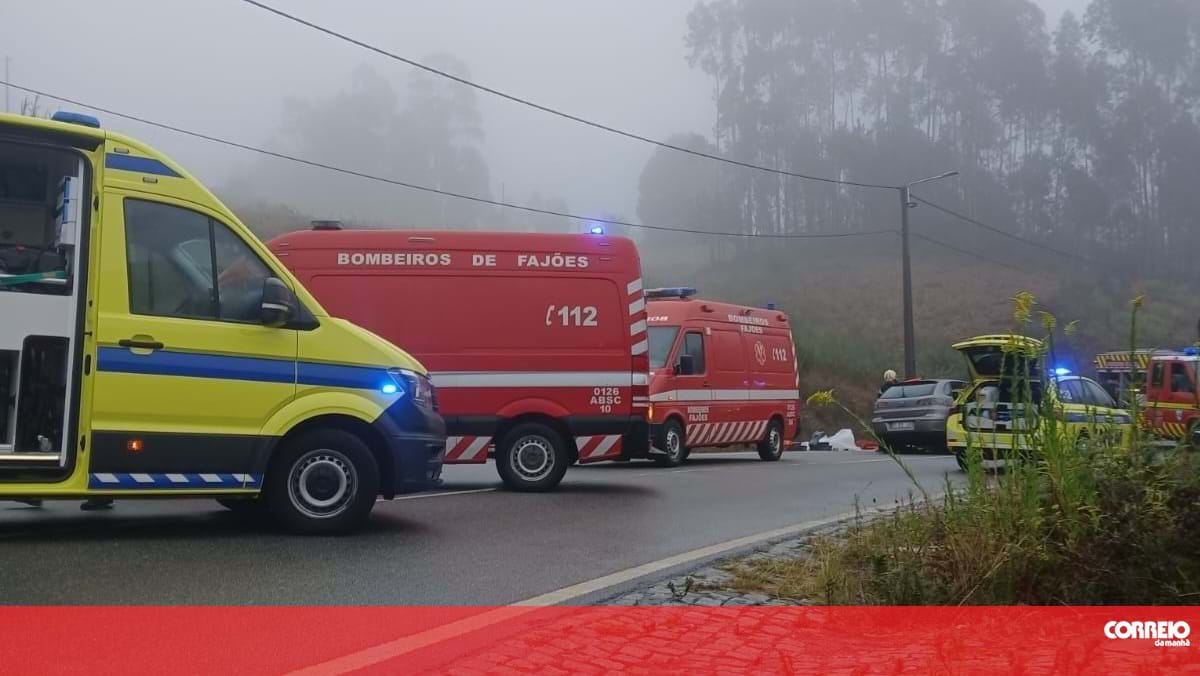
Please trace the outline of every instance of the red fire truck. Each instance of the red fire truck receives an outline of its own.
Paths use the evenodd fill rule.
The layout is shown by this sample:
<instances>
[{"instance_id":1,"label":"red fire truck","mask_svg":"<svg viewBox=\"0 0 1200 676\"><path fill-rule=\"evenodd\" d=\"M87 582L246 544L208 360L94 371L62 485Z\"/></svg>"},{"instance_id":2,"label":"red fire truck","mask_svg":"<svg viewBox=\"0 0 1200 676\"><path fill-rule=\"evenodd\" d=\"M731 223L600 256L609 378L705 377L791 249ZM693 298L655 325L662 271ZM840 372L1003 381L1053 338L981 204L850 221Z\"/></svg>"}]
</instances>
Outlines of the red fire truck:
<instances>
[{"instance_id":1,"label":"red fire truck","mask_svg":"<svg viewBox=\"0 0 1200 676\"><path fill-rule=\"evenodd\" d=\"M647 327L639 255L631 239L600 234L562 234L357 230L342 230L337 224L317 223L311 231L289 233L272 240L270 248L331 313L374 332L408 350L431 371L448 434L446 463L483 463L492 456L505 485L514 490L543 491L557 486L569 464L646 457L649 452Z\"/></svg>"},{"instance_id":2,"label":"red fire truck","mask_svg":"<svg viewBox=\"0 0 1200 676\"><path fill-rule=\"evenodd\" d=\"M791 329L786 315L776 310L747 307L697 299L693 288L647 290L651 379L650 383L651 421L654 457L661 464L673 466L687 459L690 449L755 444L762 460L778 461L788 440L795 438L798 430L799 392L798 368Z\"/></svg>"},{"instance_id":3,"label":"red fire truck","mask_svg":"<svg viewBox=\"0 0 1200 676\"><path fill-rule=\"evenodd\" d=\"M1158 437L1192 444L1194 433L1200 429L1200 391L1198 387L1197 366L1200 362L1200 352L1193 347L1180 352L1164 352L1152 354L1149 361L1141 413L1142 425Z\"/></svg>"}]
</instances>

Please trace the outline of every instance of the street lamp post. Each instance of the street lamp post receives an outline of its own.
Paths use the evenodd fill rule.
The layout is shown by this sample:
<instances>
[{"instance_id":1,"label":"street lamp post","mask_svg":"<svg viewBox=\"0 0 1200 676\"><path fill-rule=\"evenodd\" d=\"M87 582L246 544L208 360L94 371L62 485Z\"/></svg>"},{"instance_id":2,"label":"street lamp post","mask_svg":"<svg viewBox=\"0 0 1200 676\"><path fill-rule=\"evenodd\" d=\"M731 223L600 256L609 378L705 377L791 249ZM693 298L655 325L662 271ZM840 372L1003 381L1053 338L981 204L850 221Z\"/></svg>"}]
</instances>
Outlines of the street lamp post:
<instances>
[{"instance_id":1,"label":"street lamp post","mask_svg":"<svg viewBox=\"0 0 1200 676\"><path fill-rule=\"evenodd\" d=\"M917 185L957 176L958 171L951 171L942 174L915 181L898 188L901 202L901 219L903 286L904 357L904 370L906 379L916 378L915 332L914 328L910 252L909 223L909 210L918 206L911 198L911 188Z\"/></svg>"}]
</instances>

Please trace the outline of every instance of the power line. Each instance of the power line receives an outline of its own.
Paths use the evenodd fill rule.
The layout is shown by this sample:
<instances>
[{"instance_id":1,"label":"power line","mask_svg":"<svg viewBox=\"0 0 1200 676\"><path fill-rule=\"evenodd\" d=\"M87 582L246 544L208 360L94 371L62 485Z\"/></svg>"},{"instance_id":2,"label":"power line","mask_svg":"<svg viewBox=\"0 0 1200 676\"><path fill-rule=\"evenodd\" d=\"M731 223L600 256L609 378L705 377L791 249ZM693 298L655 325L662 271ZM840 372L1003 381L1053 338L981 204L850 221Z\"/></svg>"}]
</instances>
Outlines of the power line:
<instances>
[{"instance_id":1,"label":"power line","mask_svg":"<svg viewBox=\"0 0 1200 676\"><path fill-rule=\"evenodd\" d=\"M540 208L455 192L375 175L262 148L120 112L62 96L0 80L3 85L33 94L94 110L117 117L196 138L275 158L351 176L415 190L494 206L588 222L658 231L685 233L706 236L777 239L831 239L876 236L895 233L895 229L839 233L745 233L714 231L653 225L612 219L584 216L567 212Z\"/></svg>"},{"instance_id":2,"label":"power line","mask_svg":"<svg viewBox=\"0 0 1200 676\"><path fill-rule=\"evenodd\" d=\"M967 256L975 258L985 262L1003 267L1023 273L1028 271L1018 267L980 254L976 252L953 245L931 237L917 233L910 233L910 236L945 248Z\"/></svg>"},{"instance_id":3,"label":"power line","mask_svg":"<svg viewBox=\"0 0 1200 676\"><path fill-rule=\"evenodd\" d=\"M1065 250L1059 249L1027 239L945 207L939 205L915 195L911 195L913 199L943 213L1007 238L1049 252L1071 259L1082 262L1090 262L1087 258Z\"/></svg>"},{"instance_id":4,"label":"power line","mask_svg":"<svg viewBox=\"0 0 1200 676\"><path fill-rule=\"evenodd\" d=\"M897 186L861 182L800 173L754 164L691 149L655 139L588 119L492 88L392 52L255 0L241 0L246 3L301 25L375 53L449 80L536 110L620 136L670 150L754 170L806 180L838 185L875 189L897 189Z\"/></svg>"}]
</instances>

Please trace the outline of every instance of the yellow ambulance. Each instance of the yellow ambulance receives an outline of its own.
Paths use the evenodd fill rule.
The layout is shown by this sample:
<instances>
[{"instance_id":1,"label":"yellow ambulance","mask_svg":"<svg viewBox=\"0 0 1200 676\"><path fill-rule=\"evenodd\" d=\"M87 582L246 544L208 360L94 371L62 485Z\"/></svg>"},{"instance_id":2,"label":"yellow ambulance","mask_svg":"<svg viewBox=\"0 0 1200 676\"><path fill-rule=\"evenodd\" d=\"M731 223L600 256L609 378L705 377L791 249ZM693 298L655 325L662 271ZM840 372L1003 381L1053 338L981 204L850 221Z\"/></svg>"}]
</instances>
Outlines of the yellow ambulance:
<instances>
[{"instance_id":1,"label":"yellow ambulance","mask_svg":"<svg viewBox=\"0 0 1200 676\"><path fill-rule=\"evenodd\" d=\"M0 113L0 498L17 500L210 496L236 511L266 510L291 531L340 533L362 525L377 499L429 488L439 481L446 433L427 371L405 352L362 328L330 316L263 244L212 194L171 160L137 141L102 129L95 117L59 112L50 121Z\"/></svg>"}]
</instances>

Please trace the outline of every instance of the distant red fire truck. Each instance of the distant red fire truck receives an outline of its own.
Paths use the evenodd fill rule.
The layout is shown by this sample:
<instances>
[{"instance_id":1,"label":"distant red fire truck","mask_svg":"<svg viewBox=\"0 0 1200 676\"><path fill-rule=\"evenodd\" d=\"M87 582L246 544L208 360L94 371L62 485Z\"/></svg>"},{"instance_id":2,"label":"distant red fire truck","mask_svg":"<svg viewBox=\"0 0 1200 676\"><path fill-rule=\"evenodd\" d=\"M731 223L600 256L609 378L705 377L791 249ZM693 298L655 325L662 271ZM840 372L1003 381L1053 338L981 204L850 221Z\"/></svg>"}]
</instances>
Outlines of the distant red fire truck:
<instances>
[{"instance_id":1,"label":"distant red fire truck","mask_svg":"<svg viewBox=\"0 0 1200 676\"><path fill-rule=\"evenodd\" d=\"M686 460L692 448L753 444L763 460L778 460L786 446L798 433L799 377L792 333L787 316L781 311L735 305L694 298L696 289L672 288L647 291L651 380L651 417L656 461L671 466Z\"/></svg>"},{"instance_id":2,"label":"distant red fire truck","mask_svg":"<svg viewBox=\"0 0 1200 676\"><path fill-rule=\"evenodd\" d=\"M446 463L483 463L492 455L503 482L512 489L538 491L554 488L570 464L646 457L649 451L648 335L639 256L631 239L600 234L560 234L358 230L326 225L310 231L285 234L269 243L272 250L332 314L368 329L410 352L431 371L448 432Z\"/></svg>"}]
</instances>

